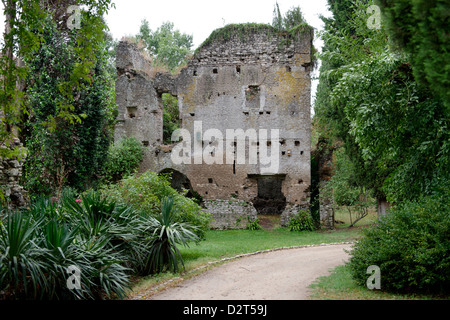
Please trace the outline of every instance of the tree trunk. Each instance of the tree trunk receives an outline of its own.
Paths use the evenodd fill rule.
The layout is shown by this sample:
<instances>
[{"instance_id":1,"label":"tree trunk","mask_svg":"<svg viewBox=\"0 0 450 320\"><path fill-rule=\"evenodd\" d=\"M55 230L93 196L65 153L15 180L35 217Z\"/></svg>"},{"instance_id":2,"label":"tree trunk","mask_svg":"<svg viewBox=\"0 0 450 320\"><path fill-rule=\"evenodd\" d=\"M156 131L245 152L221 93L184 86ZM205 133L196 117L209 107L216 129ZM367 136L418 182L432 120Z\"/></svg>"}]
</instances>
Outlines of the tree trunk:
<instances>
[{"instance_id":1,"label":"tree trunk","mask_svg":"<svg viewBox=\"0 0 450 320\"><path fill-rule=\"evenodd\" d=\"M3 0L5 17L4 46L2 53L6 59L4 69L2 73L3 79L3 89L5 93L4 99L5 99L1 106L2 116L7 134L6 139L9 140L10 138L12 128L11 124L12 124L11 114L14 109L13 97L11 93L15 88L16 83L15 74L15 67L13 47L13 40L10 35L14 26L16 15L16 0L7 0L5 4Z\"/></svg>"},{"instance_id":2,"label":"tree trunk","mask_svg":"<svg viewBox=\"0 0 450 320\"><path fill-rule=\"evenodd\" d=\"M390 203L385 199L387 198L377 198L377 214L378 218L380 218L386 214L390 206Z\"/></svg>"}]
</instances>

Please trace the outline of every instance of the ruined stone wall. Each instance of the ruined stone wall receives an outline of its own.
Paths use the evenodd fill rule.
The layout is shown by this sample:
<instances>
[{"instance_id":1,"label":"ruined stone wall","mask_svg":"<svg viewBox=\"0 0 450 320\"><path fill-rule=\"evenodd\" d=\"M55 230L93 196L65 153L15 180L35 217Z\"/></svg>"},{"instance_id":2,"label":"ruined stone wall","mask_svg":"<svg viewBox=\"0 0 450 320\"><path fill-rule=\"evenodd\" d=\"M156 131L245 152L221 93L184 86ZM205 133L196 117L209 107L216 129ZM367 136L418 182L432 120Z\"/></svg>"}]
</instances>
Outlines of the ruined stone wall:
<instances>
[{"instance_id":1,"label":"ruined stone wall","mask_svg":"<svg viewBox=\"0 0 450 320\"><path fill-rule=\"evenodd\" d=\"M119 122L116 129L116 138L132 135L137 137L146 148L144 160L140 169L159 172L168 168L176 170L186 175L195 191L202 196L212 212L217 228L221 225L231 226L234 219L240 221L255 214L255 207L260 213L269 213L271 209L282 215L282 224L287 224L290 215L309 205L310 165L310 74L312 33L306 32L292 36L273 34L271 27L249 30L222 38L218 37L201 46L179 75L175 77L165 74L151 75L150 67L142 61L133 45L121 42L118 49L117 103L119 107ZM189 134L188 138L173 146L161 146L162 136L162 112L161 95L164 91L178 96L181 125ZM245 135L235 136L236 132L256 132L258 140L252 142ZM245 149L245 161L231 160L231 154L242 154L241 146ZM172 155L174 150L183 156L185 161L174 163ZM233 202L233 206L220 206L220 210L211 203L223 203ZM279 199L270 199L271 187L279 194ZM268 141L260 143L266 129ZM242 214L236 214L240 203ZM250 161L249 153L257 158Z\"/></svg>"},{"instance_id":2,"label":"ruined stone wall","mask_svg":"<svg viewBox=\"0 0 450 320\"><path fill-rule=\"evenodd\" d=\"M118 78L116 82L116 102L118 106L118 114L117 123L115 129L115 140L117 141L126 136L133 136L142 142L145 147L155 147L161 144L163 135L162 110L161 103L158 98L158 95L154 87L154 80L152 77L152 71L151 62L141 54L139 50L135 44L124 42L120 42L117 48L117 53L116 66L118 74Z\"/></svg>"},{"instance_id":3,"label":"ruined stone wall","mask_svg":"<svg viewBox=\"0 0 450 320\"><path fill-rule=\"evenodd\" d=\"M8 204L11 209L22 207L26 204L26 192L20 184L20 180L22 175L22 167L24 162L24 158L13 158L11 159L0 159L0 187L4 197ZM23 146L17 138L16 138L10 148L14 148L17 147L22 148ZM0 146L0 148L7 148L4 146Z\"/></svg>"}]
</instances>

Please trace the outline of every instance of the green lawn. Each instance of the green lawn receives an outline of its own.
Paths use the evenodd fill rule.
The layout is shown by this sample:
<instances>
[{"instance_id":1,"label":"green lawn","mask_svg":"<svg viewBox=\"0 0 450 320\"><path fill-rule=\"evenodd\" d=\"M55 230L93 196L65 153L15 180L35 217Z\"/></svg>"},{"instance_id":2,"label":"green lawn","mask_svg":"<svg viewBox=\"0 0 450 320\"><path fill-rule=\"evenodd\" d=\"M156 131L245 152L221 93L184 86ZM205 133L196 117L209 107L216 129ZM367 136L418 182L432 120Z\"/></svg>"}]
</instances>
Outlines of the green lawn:
<instances>
[{"instance_id":1,"label":"green lawn","mask_svg":"<svg viewBox=\"0 0 450 320\"><path fill-rule=\"evenodd\" d=\"M206 239L198 244L191 244L189 248L180 248L185 264L185 271L180 274L165 273L144 278L134 279L133 293L146 296L157 291L161 284L161 288L172 285L178 282L208 269L210 262L215 262L242 254L271 249L326 243L347 242L354 241L361 237L361 230L376 221L376 213L372 209L369 216L357 223L355 227L348 229L349 219L348 210L342 209L335 212L335 219L344 223L337 224L335 230L328 231L298 232L291 232L285 228L275 228L271 230L259 230L255 231L245 230L211 230L207 232ZM329 276L318 278L311 287L313 290L310 299L321 300L327 299L338 300L381 300L428 299L436 299L436 297L415 295L398 295L357 286L352 279L347 266L339 266Z\"/></svg>"},{"instance_id":2,"label":"green lawn","mask_svg":"<svg viewBox=\"0 0 450 320\"><path fill-rule=\"evenodd\" d=\"M332 272L331 275L318 278L310 287L313 289L310 299L317 300L420 300L441 299L448 300L450 297L412 294L397 294L384 292L380 290L370 290L365 287L358 286L353 280L348 267L344 265L336 267Z\"/></svg>"},{"instance_id":3,"label":"green lawn","mask_svg":"<svg viewBox=\"0 0 450 320\"><path fill-rule=\"evenodd\" d=\"M181 274L176 274L166 273L144 278L135 279L133 289L135 293L148 291L162 283L172 280L172 283L176 283L181 277L186 278L198 273L197 268L208 265L208 263L218 261L225 258L229 258L241 254L271 249L326 243L346 242L353 241L361 236L361 228L340 228L330 231L292 232L285 228L276 228L272 230L258 230L254 231L246 230L211 230L207 232L206 239L198 244L192 243L189 248L180 248L185 264L185 271Z\"/></svg>"},{"instance_id":4,"label":"green lawn","mask_svg":"<svg viewBox=\"0 0 450 320\"><path fill-rule=\"evenodd\" d=\"M352 229L342 229L331 231L305 232L291 232L287 229L283 228L279 228L272 230L259 230L255 231L241 230L207 231L206 240L197 245L193 244L188 248L182 248L181 251L186 263L187 267L196 266L204 262L213 261L242 254L247 253L270 249L316 244L353 241L360 236L360 229L356 228Z\"/></svg>"}]
</instances>

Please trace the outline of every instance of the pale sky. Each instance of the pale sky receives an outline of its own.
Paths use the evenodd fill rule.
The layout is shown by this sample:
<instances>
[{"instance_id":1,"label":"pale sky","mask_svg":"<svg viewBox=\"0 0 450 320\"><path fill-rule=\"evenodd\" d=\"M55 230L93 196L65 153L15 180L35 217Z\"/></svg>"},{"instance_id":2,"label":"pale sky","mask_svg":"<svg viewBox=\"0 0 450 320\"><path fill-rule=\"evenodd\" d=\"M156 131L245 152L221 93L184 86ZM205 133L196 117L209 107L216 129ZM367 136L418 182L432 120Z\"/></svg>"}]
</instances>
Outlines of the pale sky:
<instances>
[{"instance_id":1,"label":"pale sky","mask_svg":"<svg viewBox=\"0 0 450 320\"><path fill-rule=\"evenodd\" d=\"M244 23L248 22L265 23L272 23L273 11L276 1L279 5L282 15L295 5L300 7L307 22L319 31L324 26L318 15L330 16L331 14L327 9L327 0L229 0L222 1L212 0L132 0L113 0L117 8L111 9L106 17L107 23L114 38L119 40L124 36L137 34L142 20L147 19L152 30L156 29L165 21L173 22L176 29L193 36L194 45L192 49L196 48L216 29L231 23ZM0 14L0 32L3 36L4 24L4 16ZM315 43L316 48L320 50L322 42L316 38ZM317 83L313 80L313 93ZM3 14L3 6L0 2L1 11Z\"/></svg>"},{"instance_id":2,"label":"pale sky","mask_svg":"<svg viewBox=\"0 0 450 320\"><path fill-rule=\"evenodd\" d=\"M114 37L119 39L126 35L134 35L138 33L140 24L143 19L147 19L153 31L166 21L174 22L175 28L186 34L193 35L194 49L198 47L215 29L220 28L227 24L252 22L263 23L271 23L273 11L276 0L227 0L223 1L211 0L192 0L188 1L170 0L149 1L145 0L115 0L116 9L111 9L107 17L107 22ZM319 14L329 16L326 6L326 0L277 0L282 14L294 6L300 6L307 22L315 28L320 29L322 25Z\"/></svg>"}]
</instances>

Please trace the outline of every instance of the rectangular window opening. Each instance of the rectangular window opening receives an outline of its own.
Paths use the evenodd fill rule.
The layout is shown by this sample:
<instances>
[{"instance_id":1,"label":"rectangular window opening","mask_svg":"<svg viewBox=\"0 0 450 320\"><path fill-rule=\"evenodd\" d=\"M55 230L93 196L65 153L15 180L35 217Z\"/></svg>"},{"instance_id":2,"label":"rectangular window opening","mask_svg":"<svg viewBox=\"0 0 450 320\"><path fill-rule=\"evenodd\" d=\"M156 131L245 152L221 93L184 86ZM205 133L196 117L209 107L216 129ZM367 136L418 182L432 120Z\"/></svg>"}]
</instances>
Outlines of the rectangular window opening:
<instances>
[{"instance_id":1,"label":"rectangular window opening","mask_svg":"<svg viewBox=\"0 0 450 320\"><path fill-rule=\"evenodd\" d=\"M137 107L133 107L135 106L131 107L127 107L127 113L129 118L135 118L137 114Z\"/></svg>"},{"instance_id":2,"label":"rectangular window opening","mask_svg":"<svg viewBox=\"0 0 450 320\"><path fill-rule=\"evenodd\" d=\"M246 105L247 108L254 109L259 109L260 107L260 87L256 85L249 85L245 91Z\"/></svg>"}]
</instances>

